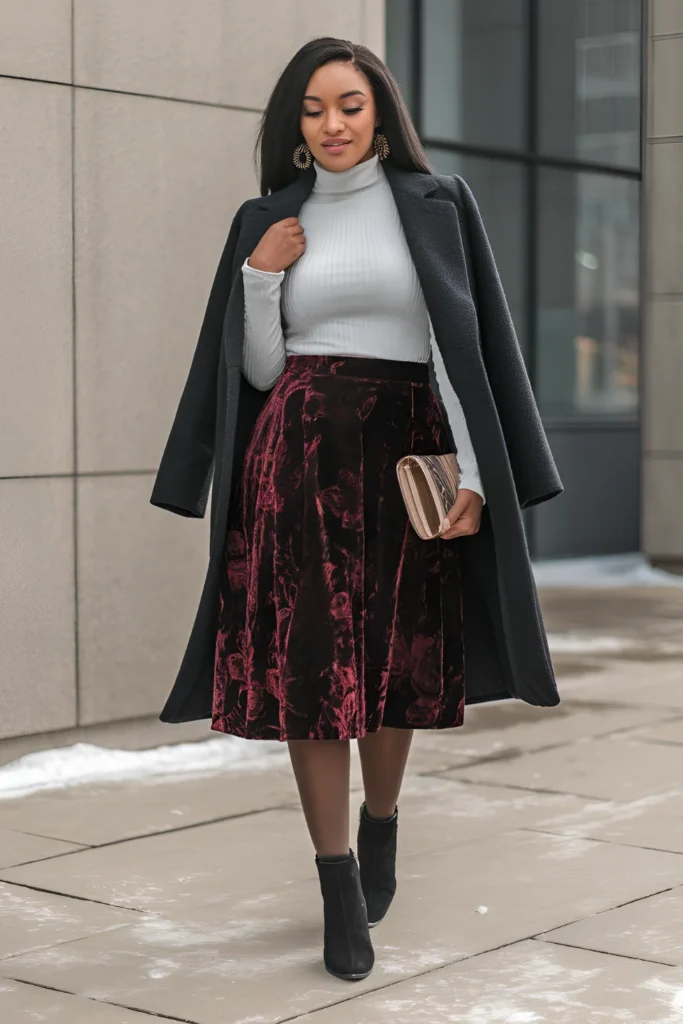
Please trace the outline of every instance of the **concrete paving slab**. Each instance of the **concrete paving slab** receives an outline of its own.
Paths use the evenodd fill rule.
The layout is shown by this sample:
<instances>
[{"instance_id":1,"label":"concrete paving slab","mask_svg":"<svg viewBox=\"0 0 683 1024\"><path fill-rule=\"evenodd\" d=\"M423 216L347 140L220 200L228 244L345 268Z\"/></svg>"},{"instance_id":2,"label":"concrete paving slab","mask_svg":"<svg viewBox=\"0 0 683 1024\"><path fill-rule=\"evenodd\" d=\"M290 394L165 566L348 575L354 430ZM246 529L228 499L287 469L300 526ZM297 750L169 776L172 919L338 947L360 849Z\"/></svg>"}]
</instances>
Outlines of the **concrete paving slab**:
<instances>
[{"instance_id":1,"label":"concrete paving slab","mask_svg":"<svg viewBox=\"0 0 683 1024\"><path fill-rule=\"evenodd\" d=\"M420 773L431 774L446 771L452 768L468 766L474 759L468 756L458 754L455 750L447 748L442 750L428 742L424 744L412 743L405 777L416 776ZM355 795L363 792L363 783L361 767L357 744L354 741L351 745L351 757L350 790L354 795L353 806L355 799ZM297 793L287 805L300 807L300 800Z\"/></svg>"},{"instance_id":2,"label":"concrete paving slab","mask_svg":"<svg viewBox=\"0 0 683 1024\"><path fill-rule=\"evenodd\" d=\"M280 810L253 814L220 822L82 851L69 857L55 859L31 865L2 872L2 877L10 881L37 886L87 899L94 899L124 907L158 911L191 906L214 899L230 900L258 890L275 878L282 883L309 874L314 854L308 835L294 810Z\"/></svg>"},{"instance_id":3,"label":"concrete paving slab","mask_svg":"<svg viewBox=\"0 0 683 1024\"><path fill-rule=\"evenodd\" d=\"M584 676L562 681L562 695L573 702L585 701L594 704L607 704L613 706L641 706L649 709L658 708L671 708L680 718L680 710L683 706L683 665L680 658L669 661L659 661L654 664L650 661L611 660L599 674Z\"/></svg>"},{"instance_id":4,"label":"concrete paving slab","mask_svg":"<svg viewBox=\"0 0 683 1024\"><path fill-rule=\"evenodd\" d=\"M679 717L672 720L663 721L645 726L633 733L634 737L646 742L672 744L674 745L683 746L683 717Z\"/></svg>"},{"instance_id":5,"label":"concrete paving slab","mask_svg":"<svg viewBox=\"0 0 683 1024\"><path fill-rule=\"evenodd\" d=\"M634 742L618 736L577 743L551 750L537 752L449 771L446 776L452 778L568 793L605 800L628 801L673 789L683 775L683 748Z\"/></svg>"},{"instance_id":6,"label":"concrete paving slab","mask_svg":"<svg viewBox=\"0 0 683 1024\"><path fill-rule=\"evenodd\" d=\"M571 835L648 848L683 853L683 788L671 792L655 794L628 803L616 802L586 802L582 808L538 821L531 827L558 834Z\"/></svg>"},{"instance_id":7,"label":"concrete paving slab","mask_svg":"<svg viewBox=\"0 0 683 1024\"><path fill-rule=\"evenodd\" d=\"M153 1024L153 1019L149 1015L63 993L46 990L29 984L0 980L0 1019L7 1024L18 1024L22 1022L44 1022L48 1024Z\"/></svg>"},{"instance_id":8,"label":"concrete paving slab","mask_svg":"<svg viewBox=\"0 0 683 1024\"><path fill-rule=\"evenodd\" d=\"M544 820L554 804L559 815L579 812L586 804L585 800L564 794L547 794L482 785L473 785L439 777L410 775L405 779L400 798L399 831L399 858L448 846L452 847L514 828L532 827L540 820ZM358 817L358 799L351 806L352 844L354 848Z\"/></svg>"},{"instance_id":9,"label":"concrete paving slab","mask_svg":"<svg viewBox=\"0 0 683 1024\"><path fill-rule=\"evenodd\" d=\"M600 737L641 726L644 720L658 725L670 713L663 708L643 709L624 707L587 706L567 700L554 708L537 708L518 701L475 706L466 711L465 725L460 729L433 733L419 732L414 735L412 755L423 750L432 754L438 752L471 759L538 750L542 748L559 746L592 737ZM683 720L680 729L683 735Z\"/></svg>"},{"instance_id":10,"label":"concrete paving slab","mask_svg":"<svg viewBox=\"0 0 683 1024\"><path fill-rule=\"evenodd\" d=\"M664 656L671 651L680 650L682 641L680 625L683 614L683 588L646 587L630 586L626 587L574 588L540 588L540 598L546 625L550 635L595 637L626 640L637 645L644 655L640 660ZM586 653L595 658L596 645L587 646Z\"/></svg>"},{"instance_id":11,"label":"concrete paving slab","mask_svg":"<svg viewBox=\"0 0 683 1024\"><path fill-rule=\"evenodd\" d=\"M266 808L281 806L296 799L297 793L289 763L278 758L265 769L235 770L178 776L152 777L94 785L76 786L14 799L0 800L0 826L30 832L85 845L96 845L177 828Z\"/></svg>"},{"instance_id":12,"label":"concrete paving slab","mask_svg":"<svg viewBox=\"0 0 683 1024\"><path fill-rule=\"evenodd\" d=\"M532 1024L666 1024L678 1024L683 990L683 971L580 950L546 945L531 940L479 956L346 1002L296 1019L298 1024Z\"/></svg>"},{"instance_id":13,"label":"concrete paving slab","mask_svg":"<svg viewBox=\"0 0 683 1024\"><path fill-rule=\"evenodd\" d=\"M542 938L549 941L641 960L649 960L671 966L683 967L683 888L679 888L648 898L642 899L546 933Z\"/></svg>"},{"instance_id":14,"label":"concrete paving slab","mask_svg":"<svg viewBox=\"0 0 683 1024\"><path fill-rule=\"evenodd\" d=\"M52 857L63 853L74 852L83 848L77 844L47 838L9 829L0 829L0 868L10 867L28 862Z\"/></svg>"},{"instance_id":15,"label":"concrete paving slab","mask_svg":"<svg viewBox=\"0 0 683 1024\"><path fill-rule=\"evenodd\" d=\"M298 800L289 811L255 815L81 852L76 856L50 862L42 872L37 865L1 872L8 880L41 886L56 891L128 907L159 911L203 902L222 894L241 893L245 881L238 876L245 870L256 886L271 876L270 857L278 849L276 868L286 878L303 876L309 871L313 853ZM587 802L564 794L543 794L475 785L428 776L407 776L401 797L401 839L398 856L458 844L520 826L532 827L552 814L578 813ZM350 804L351 842L354 847L361 793L354 793ZM257 874L259 862L264 874ZM258 844L252 852L249 843Z\"/></svg>"},{"instance_id":16,"label":"concrete paving slab","mask_svg":"<svg viewBox=\"0 0 683 1024\"><path fill-rule=\"evenodd\" d=\"M458 740L453 740L453 735L462 732L462 727L454 730L448 730L450 742L439 743L435 742L437 735L444 739L443 734L434 732L434 740L420 732L416 733L417 742L413 741L406 771L412 774L437 772L468 765L476 758L457 749ZM359 772L356 778L362 788L362 777ZM352 785L355 780L352 773ZM357 756L355 760L359 762Z\"/></svg>"},{"instance_id":17,"label":"concrete paving slab","mask_svg":"<svg viewBox=\"0 0 683 1024\"><path fill-rule=\"evenodd\" d=\"M327 976L321 964L321 902L311 861L307 878L286 885L270 876L246 898L234 896L170 915L142 915L128 928L12 959L11 977L204 1024L270 1024L350 997L349 985ZM573 919L605 910L625 901L683 883L683 857L521 831L502 834L494 844L487 839L404 860L396 902L386 920L373 933L378 963L371 977L352 987L357 994L527 937ZM10 974L9 967L0 963L0 974Z\"/></svg>"},{"instance_id":18,"label":"concrete paving slab","mask_svg":"<svg viewBox=\"0 0 683 1024\"><path fill-rule=\"evenodd\" d=\"M0 959L14 956L30 950L65 942L124 926L139 916L134 912L61 896L0 882Z\"/></svg>"}]
</instances>

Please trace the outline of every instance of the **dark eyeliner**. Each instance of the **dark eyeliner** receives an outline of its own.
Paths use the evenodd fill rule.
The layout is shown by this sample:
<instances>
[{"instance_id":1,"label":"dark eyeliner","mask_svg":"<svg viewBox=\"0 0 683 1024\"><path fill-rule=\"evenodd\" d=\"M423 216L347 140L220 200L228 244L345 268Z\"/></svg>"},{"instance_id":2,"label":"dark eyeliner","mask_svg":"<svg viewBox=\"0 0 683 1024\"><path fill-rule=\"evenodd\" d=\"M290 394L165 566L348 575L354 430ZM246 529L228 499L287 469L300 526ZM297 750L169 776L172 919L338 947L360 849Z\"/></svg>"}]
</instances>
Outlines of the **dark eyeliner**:
<instances>
[{"instance_id":1,"label":"dark eyeliner","mask_svg":"<svg viewBox=\"0 0 683 1024\"><path fill-rule=\"evenodd\" d=\"M347 115L355 114L360 112L365 108L359 107L355 108L343 109L343 113ZM321 115L323 111L307 111L303 110L303 116L310 117L317 117Z\"/></svg>"}]
</instances>

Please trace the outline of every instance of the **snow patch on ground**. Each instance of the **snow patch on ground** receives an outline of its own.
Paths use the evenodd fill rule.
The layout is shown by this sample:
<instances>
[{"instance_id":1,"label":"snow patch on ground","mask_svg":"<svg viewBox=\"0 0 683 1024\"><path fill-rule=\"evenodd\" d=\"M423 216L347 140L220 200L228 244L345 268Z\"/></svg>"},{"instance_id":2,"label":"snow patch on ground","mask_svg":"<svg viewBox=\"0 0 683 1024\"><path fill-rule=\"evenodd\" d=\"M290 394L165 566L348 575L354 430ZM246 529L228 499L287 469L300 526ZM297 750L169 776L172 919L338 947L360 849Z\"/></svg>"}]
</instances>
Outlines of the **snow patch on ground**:
<instances>
[{"instance_id":1,"label":"snow patch on ground","mask_svg":"<svg viewBox=\"0 0 683 1024\"><path fill-rule=\"evenodd\" d=\"M72 785L192 773L212 773L247 766L255 769L272 767L274 755L285 756L281 744L225 736L194 742L163 746L141 750L116 749L84 743L31 753L0 767L0 799L27 795L42 790L61 789Z\"/></svg>"},{"instance_id":2,"label":"snow patch on ground","mask_svg":"<svg viewBox=\"0 0 683 1024\"><path fill-rule=\"evenodd\" d=\"M549 646L552 652L556 654L616 654L642 646L634 638L589 635L576 633L568 633L564 634L548 633L547 637Z\"/></svg>"},{"instance_id":3,"label":"snow patch on ground","mask_svg":"<svg viewBox=\"0 0 683 1024\"><path fill-rule=\"evenodd\" d=\"M573 559L543 560L533 563L533 569L537 584L540 588L576 588L646 586L665 587L683 587L683 576L670 573L652 567L644 554L636 553Z\"/></svg>"},{"instance_id":4,"label":"snow patch on ground","mask_svg":"<svg viewBox=\"0 0 683 1024\"><path fill-rule=\"evenodd\" d=\"M574 632L568 632L563 634L549 633L548 638L549 647L554 654L601 655L617 655L641 650L646 645L658 654L672 656L683 654L683 642L668 641L659 639L647 644L640 637L616 637Z\"/></svg>"}]
</instances>

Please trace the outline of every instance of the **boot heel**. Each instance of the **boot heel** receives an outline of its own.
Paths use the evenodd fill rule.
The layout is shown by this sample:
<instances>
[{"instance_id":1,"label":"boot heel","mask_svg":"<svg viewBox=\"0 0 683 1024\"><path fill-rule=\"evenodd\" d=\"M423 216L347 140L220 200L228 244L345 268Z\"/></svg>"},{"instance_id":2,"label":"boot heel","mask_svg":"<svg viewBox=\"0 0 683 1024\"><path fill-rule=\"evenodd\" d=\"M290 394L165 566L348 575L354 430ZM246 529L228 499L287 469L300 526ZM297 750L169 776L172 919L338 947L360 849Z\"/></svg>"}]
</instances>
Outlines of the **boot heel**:
<instances>
[{"instance_id":1,"label":"boot heel","mask_svg":"<svg viewBox=\"0 0 683 1024\"><path fill-rule=\"evenodd\" d=\"M354 853L350 850L348 858L337 861L321 861L316 857L324 909L324 963L328 972L343 980L361 980L369 975L374 965L374 952L370 938L366 905L361 885L359 868Z\"/></svg>"}]
</instances>

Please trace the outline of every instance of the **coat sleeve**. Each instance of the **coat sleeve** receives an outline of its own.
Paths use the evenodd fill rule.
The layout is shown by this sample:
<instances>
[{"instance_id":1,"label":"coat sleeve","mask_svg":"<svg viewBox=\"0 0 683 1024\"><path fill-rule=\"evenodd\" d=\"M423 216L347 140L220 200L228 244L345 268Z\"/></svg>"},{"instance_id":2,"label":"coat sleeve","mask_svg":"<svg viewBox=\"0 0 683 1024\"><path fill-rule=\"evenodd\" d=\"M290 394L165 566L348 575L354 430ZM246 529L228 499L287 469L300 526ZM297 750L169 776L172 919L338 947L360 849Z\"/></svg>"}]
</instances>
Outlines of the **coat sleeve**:
<instances>
[{"instance_id":1,"label":"coat sleeve","mask_svg":"<svg viewBox=\"0 0 683 1024\"><path fill-rule=\"evenodd\" d=\"M490 385L500 420L521 508L526 508L548 500L562 493L563 489L541 420L493 254L476 201L467 184L456 175L457 200L471 288L477 311L481 349Z\"/></svg>"},{"instance_id":2,"label":"coat sleeve","mask_svg":"<svg viewBox=\"0 0 683 1024\"><path fill-rule=\"evenodd\" d=\"M191 365L159 467L150 500L153 505L186 517L203 518L206 510L213 471L217 397L217 379L224 319L234 272L233 265L243 206L235 215L214 279Z\"/></svg>"}]
</instances>

